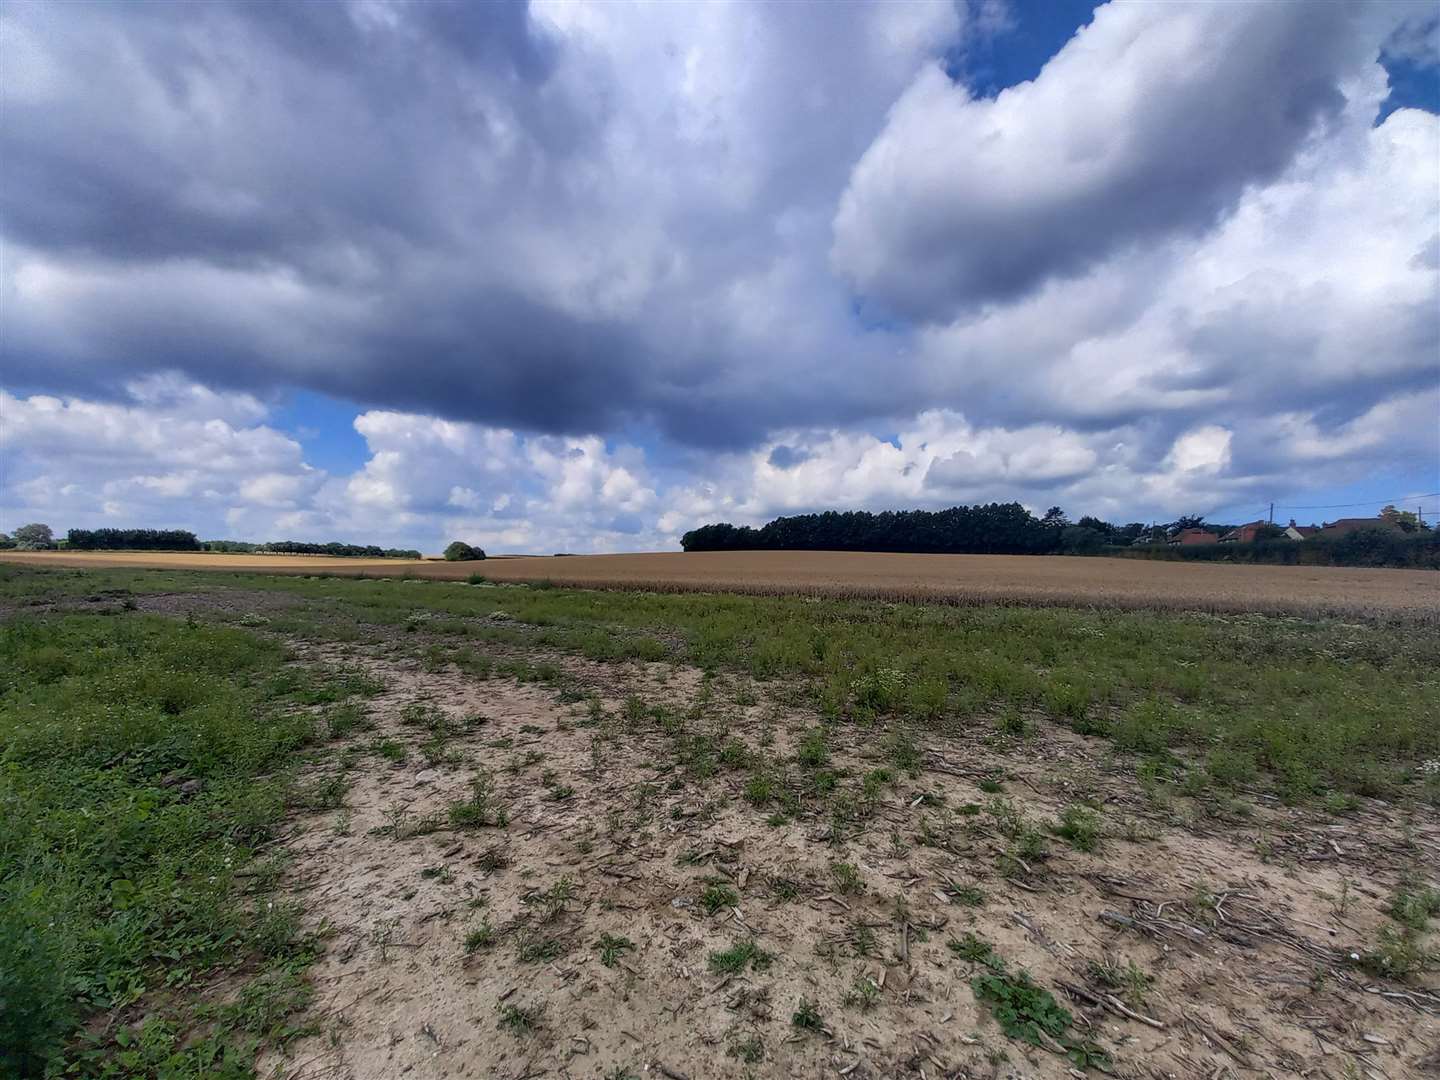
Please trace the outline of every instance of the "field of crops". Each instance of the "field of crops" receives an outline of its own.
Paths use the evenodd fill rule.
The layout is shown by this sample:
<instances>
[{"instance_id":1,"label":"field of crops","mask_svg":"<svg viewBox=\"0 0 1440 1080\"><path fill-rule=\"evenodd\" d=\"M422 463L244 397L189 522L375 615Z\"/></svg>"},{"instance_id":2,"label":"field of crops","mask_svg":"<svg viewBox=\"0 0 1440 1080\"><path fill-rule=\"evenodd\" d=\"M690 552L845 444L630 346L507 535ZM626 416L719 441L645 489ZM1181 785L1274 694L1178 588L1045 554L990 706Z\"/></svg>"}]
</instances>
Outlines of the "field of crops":
<instances>
[{"instance_id":1,"label":"field of crops","mask_svg":"<svg viewBox=\"0 0 1440 1080\"><path fill-rule=\"evenodd\" d=\"M409 576L462 581L478 573L489 580L678 591L721 591L772 594L796 593L908 600L1078 605L1229 612L1258 611L1305 614L1433 614L1440 610L1440 574L1411 570L1169 563L1119 559L1025 556L747 551L504 558L473 562L343 559L303 556L166 553L23 553L4 551L0 558L34 565L219 570L366 576Z\"/></svg>"}]
</instances>

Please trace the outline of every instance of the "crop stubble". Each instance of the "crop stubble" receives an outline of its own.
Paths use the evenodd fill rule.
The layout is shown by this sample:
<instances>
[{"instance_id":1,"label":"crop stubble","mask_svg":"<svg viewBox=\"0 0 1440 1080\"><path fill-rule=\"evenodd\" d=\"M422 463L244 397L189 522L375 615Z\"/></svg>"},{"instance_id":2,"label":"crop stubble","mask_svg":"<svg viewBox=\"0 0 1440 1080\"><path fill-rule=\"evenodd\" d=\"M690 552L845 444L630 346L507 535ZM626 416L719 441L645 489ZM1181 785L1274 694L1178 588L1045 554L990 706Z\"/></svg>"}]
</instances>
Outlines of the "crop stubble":
<instances>
[{"instance_id":1,"label":"crop stubble","mask_svg":"<svg viewBox=\"0 0 1440 1080\"><path fill-rule=\"evenodd\" d=\"M584 587L869 597L882 599L1200 610L1222 612L1265 611L1274 613L1437 616L1440 612L1440 575L1422 570L1177 563L1123 559L1034 556L755 551L495 558L480 562L345 559L303 556L117 552L3 552L1 560L48 566L192 569L359 576L409 576L462 581L477 573L496 582L544 581Z\"/></svg>"}]
</instances>

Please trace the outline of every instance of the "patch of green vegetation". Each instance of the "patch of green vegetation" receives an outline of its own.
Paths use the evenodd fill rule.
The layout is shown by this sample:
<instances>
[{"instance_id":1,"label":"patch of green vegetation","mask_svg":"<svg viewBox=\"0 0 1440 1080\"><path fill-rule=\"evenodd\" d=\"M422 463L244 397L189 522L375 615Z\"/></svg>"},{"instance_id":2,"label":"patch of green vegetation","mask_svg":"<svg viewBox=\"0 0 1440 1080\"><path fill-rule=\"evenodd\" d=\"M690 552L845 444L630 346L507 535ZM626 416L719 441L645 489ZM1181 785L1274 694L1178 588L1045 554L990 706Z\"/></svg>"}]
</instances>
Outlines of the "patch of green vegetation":
<instances>
[{"instance_id":1,"label":"patch of green vegetation","mask_svg":"<svg viewBox=\"0 0 1440 1080\"><path fill-rule=\"evenodd\" d=\"M1006 1035L1038 1046L1043 1044L1041 1033L1057 1041L1072 1022L1071 1014L1059 1005L1051 993L1036 985L1027 973L1010 974L1004 970L992 968L976 976L972 986L977 999L988 1006Z\"/></svg>"},{"instance_id":2,"label":"patch of green vegetation","mask_svg":"<svg viewBox=\"0 0 1440 1080\"><path fill-rule=\"evenodd\" d=\"M370 746L371 751L383 758L395 764L403 763L408 757L408 751L403 744L394 739L386 738L373 741Z\"/></svg>"},{"instance_id":3,"label":"patch of green vegetation","mask_svg":"<svg viewBox=\"0 0 1440 1080\"><path fill-rule=\"evenodd\" d=\"M1087 968L1092 980L1103 987L1120 993L1132 1008L1139 1009L1145 1007L1154 979L1131 960L1122 965L1111 957L1098 961L1092 961Z\"/></svg>"},{"instance_id":4,"label":"patch of green vegetation","mask_svg":"<svg viewBox=\"0 0 1440 1080\"><path fill-rule=\"evenodd\" d=\"M736 943L729 950L711 952L709 956L709 967L712 972L718 974L741 974L749 967L760 972L767 970L773 962L774 956L761 948L751 939Z\"/></svg>"},{"instance_id":5,"label":"patch of green vegetation","mask_svg":"<svg viewBox=\"0 0 1440 1080\"><path fill-rule=\"evenodd\" d=\"M904 727L898 727L885 739L884 748L887 758L896 769L912 777L919 777L923 760L923 755L911 731Z\"/></svg>"},{"instance_id":6,"label":"patch of green vegetation","mask_svg":"<svg viewBox=\"0 0 1440 1080\"><path fill-rule=\"evenodd\" d=\"M1404 928L1385 926L1380 929L1376 948L1354 955L1354 962L1363 970L1376 976L1403 980L1427 968L1433 958L1420 944L1417 934Z\"/></svg>"},{"instance_id":7,"label":"patch of green vegetation","mask_svg":"<svg viewBox=\"0 0 1440 1080\"><path fill-rule=\"evenodd\" d=\"M801 766L808 769L819 769L828 763L830 756L825 732L823 728L817 727L806 732L799 742L796 753L796 759Z\"/></svg>"},{"instance_id":8,"label":"patch of green vegetation","mask_svg":"<svg viewBox=\"0 0 1440 1080\"><path fill-rule=\"evenodd\" d=\"M1419 884L1412 875L1407 874L1393 896L1387 912L1397 925L1381 927L1375 948L1352 956L1359 967L1373 975L1403 980L1431 967L1440 957L1424 946L1423 939L1431 918L1440 914L1440 890Z\"/></svg>"},{"instance_id":9,"label":"patch of green vegetation","mask_svg":"<svg viewBox=\"0 0 1440 1080\"><path fill-rule=\"evenodd\" d=\"M869 976L862 975L857 977L851 988L845 995L844 1004L865 1011L872 1009L878 1001L880 996L880 988L877 982Z\"/></svg>"},{"instance_id":10,"label":"patch of green vegetation","mask_svg":"<svg viewBox=\"0 0 1440 1080\"><path fill-rule=\"evenodd\" d=\"M595 944L601 963L607 967L614 967L619 961L624 952L634 950L634 943L624 936L617 936L604 932Z\"/></svg>"},{"instance_id":11,"label":"patch of green vegetation","mask_svg":"<svg viewBox=\"0 0 1440 1080\"><path fill-rule=\"evenodd\" d=\"M858 867L853 864L837 861L830 864L831 875L838 891L844 894L857 894L863 891L864 885Z\"/></svg>"},{"instance_id":12,"label":"patch of green vegetation","mask_svg":"<svg viewBox=\"0 0 1440 1080\"><path fill-rule=\"evenodd\" d=\"M531 936L523 939L520 943L517 953L519 961L532 963L549 962L563 955L566 950L566 945L562 940L552 937Z\"/></svg>"},{"instance_id":13,"label":"patch of green vegetation","mask_svg":"<svg viewBox=\"0 0 1440 1080\"><path fill-rule=\"evenodd\" d=\"M763 806L775 797L777 787L774 777L768 771L759 771L750 775L743 790L743 796L747 802L757 807Z\"/></svg>"},{"instance_id":14,"label":"patch of green vegetation","mask_svg":"<svg viewBox=\"0 0 1440 1080\"><path fill-rule=\"evenodd\" d=\"M728 1055L736 1058L745 1064L759 1064L765 1060L765 1052L763 1040L757 1035L751 1035L750 1037L730 1046L727 1051Z\"/></svg>"},{"instance_id":15,"label":"patch of green vegetation","mask_svg":"<svg viewBox=\"0 0 1440 1080\"><path fill-rule=\"evenodd\" d=\"M492 946L496 939L496 932L487 918L467 932L463 944L464 954L469 955Z\"/></svg>"},{"instance_id":16,"label":"patch of green vegetation","mask_svg":"<svg viewBox=\"0 0 1440 1080\"><path fill-rule=\"evenodd\" d=\"M962 938L947 941L947 948L961 959L974 963L988 964L997 959L992 946L971 932L966 932Z\"/></svg>"},{"instance_id":17,"label":"patch of green vegetation","mask_svg":"<svg viewBox=\"0 0 1440 1080\"><path fill-rule=\"evenodd\" d=\"M730 886L721 882L710 882L702 891L700 897L700 903L708 915L712 915L725 908L736 906L739 902L738 893Z\"/></svg>"},{"instance_id":18,"label":"patch of green vegetation","mask_svg":"<svg viewBox=\"0 0 1440 1080\"><path fill-rule=\"evenodd\" d=\"M562 914L566 905L577 893L576 882L566 874L558 879L547 890L532 892L521 898L522 902L539 910L541 922L552 922Z\"/></svg>"},{"instance_id":19,"label":"patch of green vegetation","mask_svg":"<svg viewBox=\"0 0 1440 1080\"><path fill-rule=\"evenodd\" d=\"M323 715L328 737L332 739L341 739L357 731L367 730L373 726L363 705L357 702L347 702L334 706Z\"/></svg>"},{"instance_id":20,"label":"patch of green vegetation","mask_svg":"<svg viewBox=\"0 0 1440 1080\"><path fill-rule=\"evenodd\" d=\"M467 829L490 826L502 827L508 824L508 811L500 804L493 777L488 770L480 769L471 780L469 798L451 802L447 810L449 821L454 828Z\"/></svg>"},{"instance_id":21,"label":"patch of green vegetation","mask_svg":"<svg viewBox=\"0 0 1440 1080\"><path fill-rule=\"evenodd\" d=\"M1053 827L1055 834L1063 838L1076 850L1086 852L1096 851L1100 843L1101 833L1101 820L1099 814L1090 808L1076 803L1063 808L1059 820Z\"/></svg>"},{"instance_id":22,"label":"patch of green vegetation","mask_svg":"<svg viewBox=\"0 0 1440 1080\"><path fill-rule=\"evenodd\" d=\"M532 1033L542 1026L544 1009L540 1006L530 1006L508 1003L500 1006L499 1013L499 1027L518 1037Z\"/></svg>"},{"instance_id":23,"label":"patch of green vegetation","mask_svg":"<svg viewBox=\"0 0 1440 1080\"><path fill-rule=\"evenodd\" d=\"M274 874L252 875L258 850L273 840L288 803L336 803L344 784L294 788L290 766L320 731L314 715L292 707L302 697L339 701L345 694L315 695L309 675L295 676L278 645L247 631L141 615L69 615L0 624L0 1002L0 1073L60 1075L246 1075L260 1039L282 1043L296 1034L288 1019L309 999L301 974L314 952L293 907L273 899ZM118 1019L82 1038L82 1025L102 1012ZM234 992L222 1000L212 988L222 984Z\"/></svg>"},{"instance_id":24,"label":"patch of green vegetation","mask_svg":"<svg viewBox=\"0 0 1440 1080\"><path fill-rule=\"evenodd\" d=\"M1431 917L1440 915L1440 890L1419 884L1407 878L1396 891L1387 912L1391 918L1404 927L1418 932L1425 929Z\"/></svg>"},{"instance_id":25,"label":"patch of green vegetation","mask_svg":"<svg viewBox=\"0 0 1440 1080\"><path fill-rule=\"evenodd\" d=\"M975 907L982 906L985 902L985 894L979 887L971 885L948 890L948 895L952 903L964 906Z\"/></svg>"},{"instance_id":26,"label":"patch of green vegetation","mask_svg":"<svg viewBox=\"0 0 1440 1080\"><path fill-rule=\"evenodd\" d=\"M1440 729L1428 719L1440 668L1440 636L1428 622L1377 614L1363 633L1337 619L982 605L883 604L865 600L531 588L391 580L366 581L238 574L220 578L195 572L110 570L78 572L0 567L0 597L23 602L47 595L241 589L283 592L296 602L294 615L364 626L404 625L421 599L432 621L457 620L481 631L470 638L525 640L543 632L548 645L581 653L601 635L682 643L669 654L708 671L748 672L759 678L788 680L798 695L835 718L884 714L904 722L943 727L969 715L1016 707L1022 715L1042 712L1111 738L1120 748L1150 755L1186 747L1207 753L1206 771L1220 786L1246 785L1252 764L1258 778L1272 778L1293 799L1339 791L1360 795L1405 789L1440 800L1440 780L1426 781L1420 762L1440 758ZM562 674L550 666L505 663L496 668L500 674L558 685ZM825 765L823 739L809 741L798 756L812 769ZM503 613L507 627L492 624Z\"/></svg>"},{"instance_id":27,"label":"patch of green vegetation","mask_svg":"<svg viewBox=\"0 0 1440 1080\"><path fill-rule=\"evenodd\" d=\"M816 1005L803 996L799 1001L791 1019L792 1026L799 1030L820 1032L824 1029L823 1019Z\"/></svg>"}]
</instances>

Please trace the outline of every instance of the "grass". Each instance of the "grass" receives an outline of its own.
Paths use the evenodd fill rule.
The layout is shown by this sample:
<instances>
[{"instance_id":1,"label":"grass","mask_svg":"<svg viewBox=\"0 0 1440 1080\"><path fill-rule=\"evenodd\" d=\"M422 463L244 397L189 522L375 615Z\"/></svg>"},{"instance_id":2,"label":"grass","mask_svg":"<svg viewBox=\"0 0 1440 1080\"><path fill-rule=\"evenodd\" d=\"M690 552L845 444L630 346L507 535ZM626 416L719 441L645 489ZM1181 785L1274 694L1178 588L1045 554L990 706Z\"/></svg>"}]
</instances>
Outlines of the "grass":
<instances>
[{"instance_id":1,"label":"grass","mask_svg":"<svg viewBox=\"0 0 1440 1080\"><path fill-rule=\"evenodd\" d=\"M852 895L858 894L864 890L864 885L859 869L855 865L845 862L837 861L830 864L831 875L835 883L837 891L843 894Z\"/></svg>"},{"instance_id":2,"label":"grass","mask_svg":"<svg viewBox=\"0 0 1440 1080\"><path fill-rule=\"evenodd\" d=\"M600 937L595 944L601 963L607 967L614 967L626 951L633 951L635 947L633 942L623 936L618 936L605 932Z\"/></svg>"},{"instance_id":3,"label":"grass","mask_svg":"<svg viewBox=\"0 0 1440 1080\"><path fill-rule=\"evenodd\" d=\"M287 1019L309 999L301 974L313 953L294 908L273 899L274 873L253 874L257 850L272 840L288 805L335 806L343 795L342 781L295 789L289 768L325 728L297 705L314 697L314 681L287 664L280 646L246 631L127 614L121 617L74 615L0 624L0 1002L0 1073L90 1075L241 1076L260 1040L283 1041L293 1035ZM84 1031L87 1020L104 1012L111 1022Z\"/></svg>"},{"instance_id":4,"label":"grass","mask_svg":"<svg viewBox=\"0 0 1440 1080\"><path fill-rule=\"evenodd\" d=\"M799 1001L791 1019L792 1026L800 1030L818 1032L824 1029L823 1019L816 1005L803 996Z\"/></svg>"},{"instance_id":5,"label":"grass","mask_svg":"<svg viewBox=\"0 0 1440 1080\"><path fill-rule=\"evenodd\" d=\"M1140 1009L1146 1006L1150 989L1155 980L1130 959L1123 965L1113 958L1107 957L1100 961L1092 961L1088 966L1088 973L1094 982L1123 996L1131 1007Z\"/></svg>"},{"instance_id":6,"label":"grass","mask_svg":"<svg viewBox=\"0 0 1440 1080\"><path fill-rule=\"evenodd\" d=\"M768 969L773 962L774 956L761 948L753 939L739 942L727 950L711 952L709 956L709 967L712 973L721 974L741 974L749 967L762 972Z\"/></svg>"},{"instance_id":7,"label":"grass","mask_svg":"<svg viewBox=\"0 0 1440 1080\"><path fill-rule=\"evenodd\" d=\"M763 1040L757 1035L752 1035L746 1039L731 1045L727 1052L732 1057L736 1058L745 1064L758 1064L764 1061L765 1053Z\"/></svg>"},{"instance_id":8,"label":"grass","mask_svg":"<svg viewBox=\"0 0 1440 1080\"><path fill-rule=\"evenodd\" d=\"M947 940L947 948L958 957L969 962L986 964L996 959L992 946L978 937L973 932L967 932L962 938Z\"/></svg>"},{"instance_id":9,"label":"grass","mask_svg":"<svg viewBox=\"0 0 1440 1080\"><path fill-rule=\"evenodd\" d=\"M968 885L949 890L948 895L951 902L962 906L977 907L984 905L986 898L983 890L976 886Z\"/></svg>"},{"instance_id":10,"label":"grass","mask_svg":"<svg viewBox=\"0 0 1440 1080\"><path fill-rule=\"evenodd\" d=\"M500 1007L499 1027L518 1037L536 1032L542 1026L543 1008L539 1006L528 1006L513 1004L505 1004Z\"/></svg>"},{"instance_id":11,"label":"grass","mask_svg":"<svg viewBox=\"0 0 1440 1080\"><path fill-rule=\"evenodd\" d=\"M1295 799L1339 791L1381 795L1424 783L1417 765L1440 756L1440 728L1428 722L1427 700L1440 691L1440 637L1432 623L1398 619L1361 628L1339 620L1053 607L960 606L804 597L653 593L505 586L469 588L456 583L389 580L371 581L237 574L224 577L224 585L279 592L318 603L302 630L324 640L363 623L400 625L422 603L434 622L460 623L491 634L501 629L479 621L503 609L508 634L543 635L546 645L583 654L607 636L684 643L671 656L706 669L794 683L823 714L870 723L958 724L977 713L1037 712L1110 740L1128 752L1157 755L1190 750L1205 760L1216 783L1246 783L1252 769ZM144 591L213 588L214 576L182 571L60 571L2 566L0 597L22 602L40 595L111 588ZM803 768L822 769L829 753L823 728L815 728L796 752ZM513 674L531 680L555 680L538 667Z\"/></svg>"},{"instance_id":12,"label":"grass","mask_svg":"<svg viewBox=\"0 0 1440 1080\"><path fill-rule=\"evenodd\" d=\"M464 939L463 948L465 954L470 955L494 945L496 933L488 919L483 921L477 926L468 931Z\"/></svg>"},{"instance_id":13,"label":"grass","mask_svg":"<svg viewBox=\"0 0 1440 1080\"><path fill-rule=\"evenodd\" d=\"M1063 808L1059 820L1053 827L1052 832L1066 840L1074 850L1085 852L1093 852L1099 847L1101 835L1101 822L1100 815L1092 809L1078 804L1073 804Z\"/></svg>"},{"instance_id":14,"label":"grass","mask_svg":"<svg viewBox=\"0 0 1440 1080\"><path fill-rule=\"evenodd\" d=\"M1396 925L1381 927L1375 948L1356 955L1355 961L1358 966L1373 975L1404 980L1430 968L1440 960L1440 954L1425 947L1424 942L1431 918L1440 915L1440 891L1420 884L1408 873L1393 895L1386 912Z\"/></svg>"},{"instance_id":15,"label":"grass","mask_svg":"<svg viewBox=\"0 0 1440 1080\"><path fill-rule=\"evenodd\" d=\"M461 829L472 829L490 826L501 827L508 823L508 811L500 804L496 790L493 776L485 769L480 769L470 781L470 795L465 799L452 802L447 809L449 821L455 827Z\"/></svg>"},{"instance_id":16,"label":"grass","mask_svg":"<svg viewBox=\"0 0 1440 1080\"><path fill-rule=\"evenodd\" d=\"M736 891L728 885L716 882L711 882L703 889L700 896L700 903L708 915L713 915L720 910L736 906L739 902L739 897Z\"/></svg>"},{"instance_id":17,"label":"grass","mask_svg":"<svg viewBox=\"0 0 1440 1080\"><path fill-rule=\"evenodd\" d=\"M548 962L558 958L566 952L565 943L558 938L542 937L530 937L521 941L517 953L518 959L523 962L532 963Z\"/></svg>"}]
</instances>

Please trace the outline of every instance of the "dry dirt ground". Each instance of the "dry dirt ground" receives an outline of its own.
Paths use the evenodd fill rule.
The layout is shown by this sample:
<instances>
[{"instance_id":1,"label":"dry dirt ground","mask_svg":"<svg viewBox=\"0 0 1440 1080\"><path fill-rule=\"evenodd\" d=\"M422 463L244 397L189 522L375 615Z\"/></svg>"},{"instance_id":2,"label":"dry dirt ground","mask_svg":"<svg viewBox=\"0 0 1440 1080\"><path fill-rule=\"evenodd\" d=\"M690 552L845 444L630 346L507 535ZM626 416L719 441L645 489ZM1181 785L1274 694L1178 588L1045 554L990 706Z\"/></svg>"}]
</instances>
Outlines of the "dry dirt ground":
<instances>
[{"instance_id":1,"label":"dry dirt ground","mask_svg":"<svg viewBox=\"0 0 1440 1080\"><path fill-rule=\"evenodd\" d=\"M958 555L874 553L749 551L498 558L479 563L194 553L0 551L0 561L46 566L150 568L371 576L415 576L460 581L478 572L495 581L549 581L580 586L867 596L897 598L1075 604L1190 610L1417 615L1434 619L1440 611L1440 575L1433 571L1302 566L1265 566L1049 556Z\"/></svg>"},{"instance_id":2,"label":"dry dirt ground","mask_svg":"<svg viewBox=\"0 0 1440 1080\"><path fill-rule=\"evenodd\" d=\"M966 933L990 944L1012 972L1024 968L1076 1018L1069 1035L1109 1051L1114 1074L1129 1077L1412 1077L1438 1074L1440 995L1433 982L1376 980L1346 960L1374 945L1401 875L1440 864L1440 820L1373 801L1343 819L1258 798L1248 816L1202 814L1186 799L1146 795L1130 763L1115 768L1108 745L1041 722L1025 737L1002 736L989 720L920 739L924 759L914 776L899 771L849 823L746 802L743 769L696 780L676 762L673 717L693 731L716 730L793 775L800 740L817 719L771 698L765 687L665 664L598 664L562 654L528 654L562 668L584 696L424 662L415 634L375 642L294 646L303 660L368 670L386 685L367 705L367 728L347 735L312 781L344 777L344 807L295 819L286 884L327 946L310 973L318 992L305 1022L315 1033L263 1058L259 1075L301 1080L457 1077L853 1077L1053 1078L1083 1075L1065 1056L1007 1037L970 987L982 971ZM1100 806L1103 838L1092 853L1050 836L1047 857L1014 856L1014 813L1042 826L1079 798ZM885 761L878 729L837 727L828 764L849 788ZM720 971L713 956L752 941L760 954ZM207 603L198 596L144 601L172 613ZM468 800L480 821L452 823L448 807ZM641 711L630 695L666 708L672 727ZM475 778L492 778L489 802L476 808ZM813 1008L814 1027L791 1022L804 1001ZM403 762L381 756L387 740L406 748Z\"/></svg>"}]
</instances>

